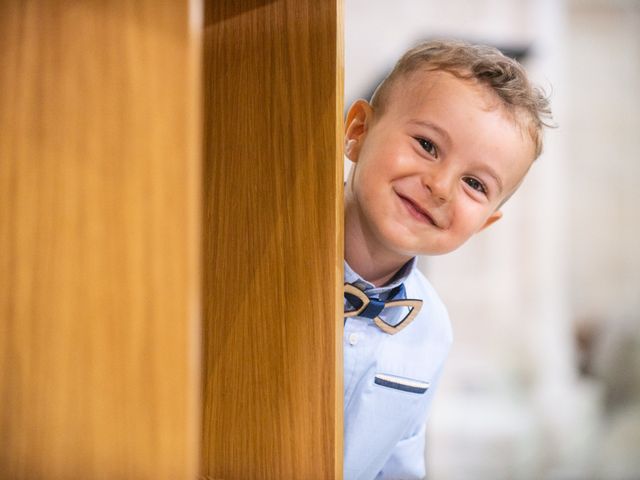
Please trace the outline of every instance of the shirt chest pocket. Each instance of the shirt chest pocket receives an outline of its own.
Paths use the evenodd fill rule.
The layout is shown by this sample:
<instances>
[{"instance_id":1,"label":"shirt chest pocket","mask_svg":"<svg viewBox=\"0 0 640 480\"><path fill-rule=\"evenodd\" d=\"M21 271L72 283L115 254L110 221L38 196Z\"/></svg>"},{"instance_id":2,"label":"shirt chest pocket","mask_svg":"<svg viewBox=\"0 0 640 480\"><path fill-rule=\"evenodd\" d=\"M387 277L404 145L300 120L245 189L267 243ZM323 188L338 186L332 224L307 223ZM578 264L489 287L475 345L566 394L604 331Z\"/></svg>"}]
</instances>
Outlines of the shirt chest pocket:
<instances>
[{"instance_id":1,"label":"shirt chest pocket","mask_svg":"<svg viewBox=\"0 0 640 480\"><path fill-rule=\"evenodd\" d=\"M430 386L429 382L413 379L406 378L394 375L382 373L377 373L374 378L374 384L383 387L410 393L418 395L422 395L426 393Z\"/></svg>"},{"instance_id":2,"label":"shirt chest pocket","mask_svg":"<svg viewBox=\"0 0 640 480\"><path fill-rule=\"evenodd\" d=\"M376 400L376 415L397 421L413 418L419 409L419 405L423 402L429 389L429 382L399 376L383 372L379 372L374 375L370 385L371 392Z\"/></svg>"}]
</instances>

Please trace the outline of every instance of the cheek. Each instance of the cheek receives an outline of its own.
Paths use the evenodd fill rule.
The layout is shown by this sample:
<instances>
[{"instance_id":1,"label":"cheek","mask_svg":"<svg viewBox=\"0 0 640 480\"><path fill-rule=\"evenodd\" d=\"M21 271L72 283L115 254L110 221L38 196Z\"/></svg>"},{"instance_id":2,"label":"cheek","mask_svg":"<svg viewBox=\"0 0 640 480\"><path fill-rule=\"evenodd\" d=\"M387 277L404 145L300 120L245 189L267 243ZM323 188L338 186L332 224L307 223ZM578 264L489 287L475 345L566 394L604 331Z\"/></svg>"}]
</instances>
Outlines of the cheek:
<instances>
[{"instance_id":1,"label":"cheek","mask_svg":"<svg viewBox=\"0 0 640 480\"><path fill-rule=\"evenodd\" d=\"M375 169L371 169L368 165L359 163L354 166L355 170L354 175L354 192L361 209L370 215L375 212L376 206L379 203L374 200L379 197L379 180L377 179Z\"/></svg>"},{"instance_id":2,"label":"cheek","mask_svg":"<svg viewBox=\"0 0 640 480\"><path fill-rule=\"evenodd\" d=\"M370 167L389 174L412 163L414 155L410 146L401 141L397 138L382 138L370 143L365 146L362 151L362 160Z\"/></svg>"},{"instance_id":3,"label":"cheek","mask_svg":"<svg viewBox=\"0 0 640 480\"><path fill-rule=\"evenodd\" d=\"M387 171L384 166L379 163L376 158L370 157L365 159L360 163L356 164L355 179L356 185L361 194L370 194L380 189L381 185L383 185L385 180L385 172Z\"/></svg>"},{"instance_id":4,"label":"cheek","mask_svg":"<svg viewBox=\"0 0 640 480\"><path fill-rule=\"evenodd\" d=\"M459 202L454 212L456 221L456 230L465 240L480 230L490 215L487 211L487 207L476 203L470 199L465 199L465 202Z\"/></svg>"}]
</instances>

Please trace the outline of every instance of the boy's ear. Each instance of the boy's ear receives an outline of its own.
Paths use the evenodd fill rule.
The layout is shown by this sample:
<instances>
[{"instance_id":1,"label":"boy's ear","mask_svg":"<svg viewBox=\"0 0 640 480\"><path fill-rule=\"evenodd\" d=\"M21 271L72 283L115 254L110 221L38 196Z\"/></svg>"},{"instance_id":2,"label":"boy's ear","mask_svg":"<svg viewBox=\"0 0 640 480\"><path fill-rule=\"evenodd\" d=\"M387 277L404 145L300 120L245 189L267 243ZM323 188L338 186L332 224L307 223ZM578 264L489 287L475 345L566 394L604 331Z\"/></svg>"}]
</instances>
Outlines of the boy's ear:
<instances>
[{"instance_id":1,"label":"boy's ear","mask_svg":"<svg viewBox=\"0 0 640 480\"><path fill-rule=\"evenodd\" d=\"M345 125L345 154L352 162L357 162L360 149L366 135L371 118L373 114L373 110L371 106L367 101L361 99L354 102L349 109Z\"/></svg>"},{"instance_id":2,"label":"boy's ear","mask_svg":"<svg viewBox=\"0 0 640 480\"><path fill-rule=\"evenodd\" d=\"M478 232L483 230L485 229L500 219L503 215L501 211L500 210L496 210L486 221L484 225L478 230Z\"/></svg>"}]
</instances>

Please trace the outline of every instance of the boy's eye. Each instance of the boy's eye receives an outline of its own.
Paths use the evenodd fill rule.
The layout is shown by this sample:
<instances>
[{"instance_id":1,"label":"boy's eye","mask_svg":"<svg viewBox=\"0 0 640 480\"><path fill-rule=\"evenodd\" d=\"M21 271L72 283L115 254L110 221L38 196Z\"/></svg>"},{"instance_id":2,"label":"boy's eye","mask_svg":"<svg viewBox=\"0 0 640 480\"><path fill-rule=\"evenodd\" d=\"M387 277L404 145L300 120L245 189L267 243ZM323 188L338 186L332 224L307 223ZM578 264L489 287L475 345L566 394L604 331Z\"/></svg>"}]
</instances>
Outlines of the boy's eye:
<instances>
[{"instance_id":1,"label":"boy's eye","mask_svg":"<svg viewBox=\"0 0 640 480\"><path fill-rule=\"evenodd\" d=\"M422 148L428 153L432 156L436 158L438 157L438 151L436 145L432 142L426 139L420 138L416 138L416 139Z\"/></svg>"},{"instance_id":2,"label":"boy's eye","mask_svg":"<svg viewBox=\"0 0 640 480\"><path fill-rule=\"evenodd\" d=\"M476 179L472 177L464 177L463 181L466 183L473 189L484 194L488 193L485 187L481 182Z\"/></svg>"}]
</instances>

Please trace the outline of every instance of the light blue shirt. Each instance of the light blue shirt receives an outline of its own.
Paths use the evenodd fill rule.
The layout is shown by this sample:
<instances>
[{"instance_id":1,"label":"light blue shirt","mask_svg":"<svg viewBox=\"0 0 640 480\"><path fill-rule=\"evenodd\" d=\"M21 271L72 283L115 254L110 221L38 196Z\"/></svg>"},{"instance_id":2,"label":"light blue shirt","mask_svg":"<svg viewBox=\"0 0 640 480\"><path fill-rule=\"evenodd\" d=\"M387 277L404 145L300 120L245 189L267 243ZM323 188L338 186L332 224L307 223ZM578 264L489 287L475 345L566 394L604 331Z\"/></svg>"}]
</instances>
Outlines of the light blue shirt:
<instances>
[{"instance_id":1,"label":"light blue shirt","mask_svg":"<svg viewBox=\"0 0 640 480\"><path fill-rule=\"evenodd\" d=\"M382 297L400 283L404 283L407 298L424 300L422 309L412 323L394 335L389 335L378 328L371 319L360 317L346 318L343 337L344 357L344 480L396 479L422 479L425 475L424 453L425 443L425 425L433 395L452 341L452 333L446 309L433 288L417 268L415 257L403 267L389 284L378 288L363 279L344 262L345 283L352 283L369 293L378 293ZM401 316L397 311L384 318L388 323L397 323Z\"/></svg>"}]
</instances>

